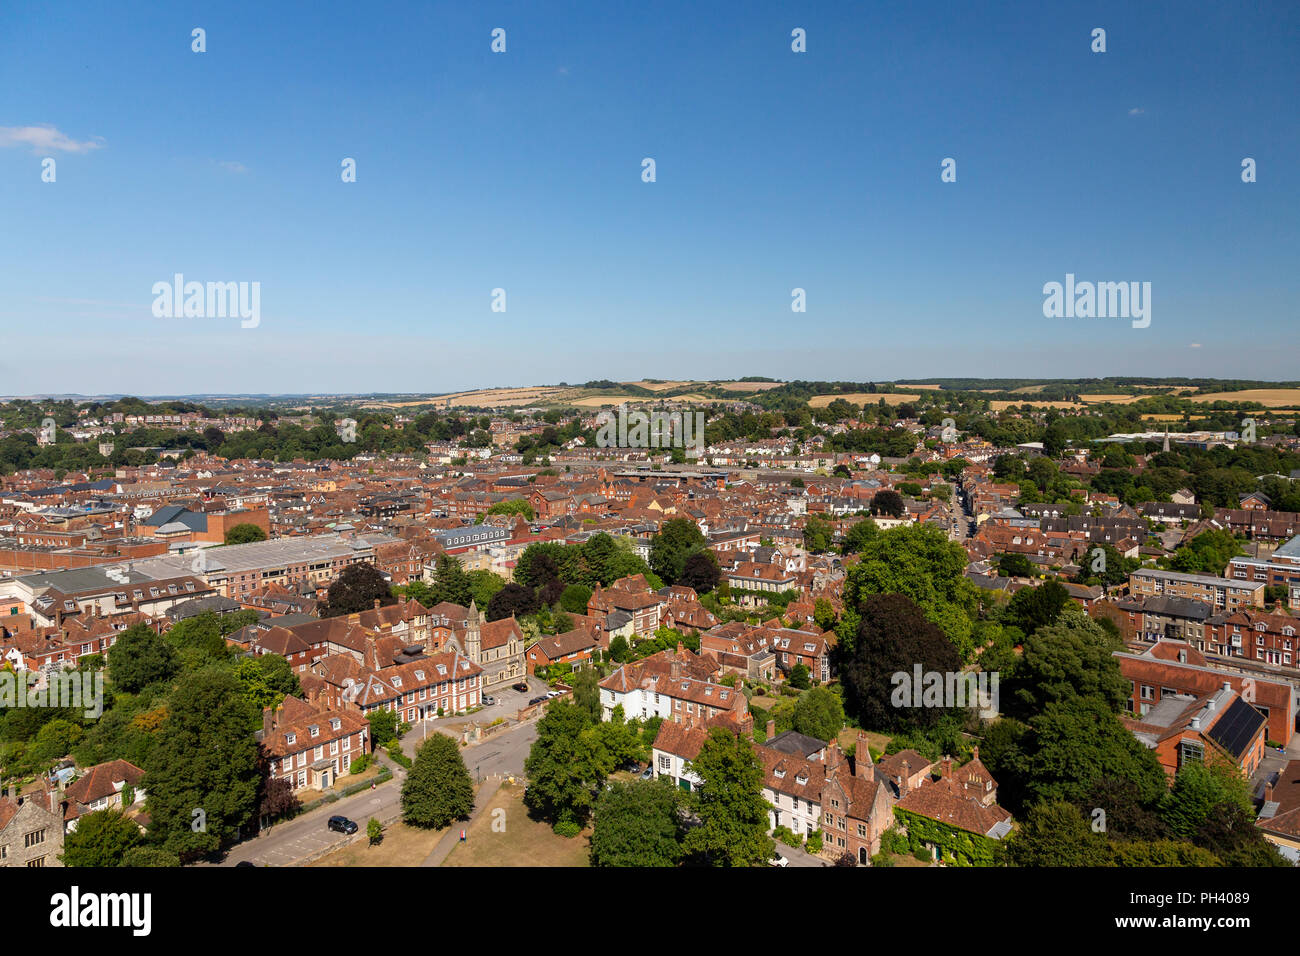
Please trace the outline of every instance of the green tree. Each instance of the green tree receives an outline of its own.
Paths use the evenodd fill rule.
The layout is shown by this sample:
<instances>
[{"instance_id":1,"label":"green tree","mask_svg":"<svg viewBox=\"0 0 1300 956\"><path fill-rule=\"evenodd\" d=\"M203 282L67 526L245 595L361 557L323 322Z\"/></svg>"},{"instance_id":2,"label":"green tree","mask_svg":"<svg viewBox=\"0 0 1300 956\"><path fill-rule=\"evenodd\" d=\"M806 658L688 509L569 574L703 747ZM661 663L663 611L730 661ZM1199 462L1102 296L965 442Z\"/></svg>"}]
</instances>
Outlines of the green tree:
<instances>
[{"instance_id":1,"label":"green tree","mask_svg":"<svg viewBox=\"0 0 1300 956\"><path fill-rule=\"evenodd\" d=\"M382 824L376 817L370 817L367 823L367 829L368 843L371 847L377 844L382 840L384 828Z\"/></svg>"},{"instance_id":2,"label":"green tree","mask_svg":"<svg viewBox=\"0 0 1300 956\"><path fill-rule=\"evenodd\" d=\"M528 782L524 801L532 814L553 824L584 825L593 805L593 793L599 792L608 773L588 712L569 700L561 699L549 704L546 713L537 725L537 737L525 762L525 772Z\"/></svg>"},{"instance_id":3,"label":"green tree","mask_svg":"<svg viewBox=\"0 0 1300 956\"><path fill-rule=\"evenodd\" d=\"M590 860L593 866L628 867L671 867L679 864L683 856L684 827L681 812L685 794L664 779L616 782L603 791L596 804L594 829L591 837Z\"/></svg>"},{"instance_id":4,"label":"green tree","mask_svg":"<svg viewBox=\"0 0 1300 956\"><path fill-rule=\"evenodd\" d=\"M846 555L860 553L880 534L879 528L874 521L869 518L865 518L852 525L845 534L841 552Z\"/></svg>"},{"instance_id":5,"label":"green tree","mask_svg":"<svg viewBox=\"0 0 1300 956\"><path fill-rule=\"evenodd\" d=\"M118 809L110 809L85 814L78 818L76 829L64 837L64 849L61 858L66 867L115 867L121 865L124 855L141 842L141 832L138 826Z\"/></svg>"},{"instance_id":6,"label":"green tree","mask_svg":"<svg viewBox=\"0 0 1300 956\"><path fill-rule=\"evenodd\" d=\"M664 523L657 534L652 537L650 549L650 568L668 585L675 584L683 573L687 556L704 547L706 542L703 534L694 522L686 518L673 518Z\"/></svg>"},{"instance_id":7,"label":"green tree","mask_svg":"<svg viewBox=\"0 0 1300 956\"><path fill-rule=\"evenodd\" d=\"M1240 542L1227 530L1213 530L1200 533L1176 550L1169 563L1171 568L1177 572L1222 576L1230 560L1244 553Z\"/></svg>"},{"instance_id":8,"label":"green tree","mask_svg":"<svg viewBox=\"0 0 1300 956\"><path fill-rule=\"evenodd\" d=\"M370 729L370 738L376 748L385 747L398 739L398 731L399 719L397 711L382 709L377 709L370 712L367 716Z\"/></svg>"},{"instance_id":9,"label":"green tree","mask_svg":"<svg viewBox=\"0 0 1300 956\"><path fill-rule=\"evenodd\" d=\"M146 807L150 817L150 838L185 860L217 849L254 815L261 778L253 730L259 723L259 710L247 699L236 677L227 668L211 667L182 676L169 700L169 712L145 764Z\"/></svg>"},{"instance_id":10,"label":"green tree","mask_svg":"<svg viewBox=\"0 0 1300 956\"><path fill-rule=\"evenodd\" d=\"M1048 703L1075 697L1097 697L1117 712L1130 692L1127 681L1121 675L1113 652L1122 649L1122 643L1111 637L1076 604L1072 602L1059 613L1057 624L1040 628L1023 640L1023 652L1013 674L1006 682L1003 709L1008 713L1026 718L1041 712Z\"/></svg>"},{"instance_id":11,"label":"green tree","mask_svg":"<svg viewBox=\"0 0 1300 956\"><path fill-rule=\"evenodd\" d=\"M561 595L560 604L564 610L571 613L586 615L588 604L592 595L592 589L580 584L574 584L566 587Z\"/></svg>"},{"instance_id":12,"label":"green tree","mask_svg":"<svg viewBox=\"0 0 1300 956\"><path fill-rule=\"evenodd\" d=\"M474 804L474 791L467 768L456 742L445 734L435 733L422 744L402 786L401 798L402 820L409 825L437 829L447 826L453 821L469 819Z\"/></svg>"},{"instance_id":13,"label":"green tree","mask_svg":"<svg viewBox=\"0 0 1300 956\"><path fill-rule=\"evenodd\" d=\"M839 694L827 687L817 687L803 692L795 703L793 715L793 726L796 731L819 740L827 741L836 740L845 722L843 705Z\"/></svg>"},{"instance_id":14,"label":"green tree","mask_svg":"<svg viewBox=\"0 0 1300 956\"><path fill-rule=\"evenodd\" d=\"M128 850L122 855L120 865L124 867L151 868L175 868L180 866L180 861L178 856L163 849L152 846L138 845Z\"/></svg>"},{"instance_id":15,"label":"green tree","mask_svg":"<svg viewBox=\"0 0 1300 956\"><path fill-rule=\"evenodd\" d=\"M804 545L807 550L816 553L822 553L831 549L834 532L833 526L823 518L814 514L808 516L802 532Z\"/></svg>"},{"instance_id":16,"label":"green tree","mask_svg":"<svg viewBox=\"0 0 1300 956\"><path fill-rule=\"evenodd\" d=\"M1093 831L1089 823L1075 806L1063 801L1041 802L1034 806L1018 830L1007 840L1006 853L1008 862L1016 866L1039 867L1093 867L1106 865L1109 858L1106 836Z\"/></svg>"},{"instance_id":17,"label":"green tree","mask_svg":"<svg viewBox=\"0 0 1300 956\"><path fill-rule=\"evenodd\" d=\"M770 859L776 846L767 832L768 805L763 796L763 771L750 741L736 736L724 728L714 727L696 757L687 767L700 779L696 813L701 823L686 834L684 845L686 850L714 866L758 866Z\"/></svg>"},{"instance_id":18,"label":"green tree","mask_svg":"<svg viewBox=\"0 0 1300 956\"><path fill-rule=\"evenodd\" d=\"M260 526L250 523L241 523L233 526L227 530L224 539L226 545L243 544L267 540L267 534Z\"/></svg>"},{"instance_id":19,"label":"green tree","mask_svg":"<svg viewBox=\"0 0 1300 956\"><path fill-rule=\"evenodd\" d=\"M178 673L180 666L178 655L170 644L145 624L135 624L123 631L108 651L109 673L115 689L130 693L138 693L148 685L169 680Z\"/></svg>"}]
</instances>

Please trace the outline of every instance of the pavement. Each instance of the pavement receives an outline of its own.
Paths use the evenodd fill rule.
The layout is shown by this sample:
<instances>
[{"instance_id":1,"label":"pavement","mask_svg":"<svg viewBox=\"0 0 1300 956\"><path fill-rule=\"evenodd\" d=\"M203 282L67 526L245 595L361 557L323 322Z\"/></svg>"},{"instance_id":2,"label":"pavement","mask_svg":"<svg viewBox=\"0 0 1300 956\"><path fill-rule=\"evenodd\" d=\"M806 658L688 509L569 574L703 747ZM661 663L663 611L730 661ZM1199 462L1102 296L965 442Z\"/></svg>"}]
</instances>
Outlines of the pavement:
<instances>
[{"instance_id":1,"label":"pavement","mask_svg":"<svg viewBox=\"0 0 1300 956\"><path fill-rule=\"evenodd\" d=\"M420 866L433 867L440 866L458 842L462 830L467 831L469 826L484 810L501 785L500 778L491 778L481 785L475 797L474 805L470 820L451 826L432 852Z\"/></svg>"}]
</instances>

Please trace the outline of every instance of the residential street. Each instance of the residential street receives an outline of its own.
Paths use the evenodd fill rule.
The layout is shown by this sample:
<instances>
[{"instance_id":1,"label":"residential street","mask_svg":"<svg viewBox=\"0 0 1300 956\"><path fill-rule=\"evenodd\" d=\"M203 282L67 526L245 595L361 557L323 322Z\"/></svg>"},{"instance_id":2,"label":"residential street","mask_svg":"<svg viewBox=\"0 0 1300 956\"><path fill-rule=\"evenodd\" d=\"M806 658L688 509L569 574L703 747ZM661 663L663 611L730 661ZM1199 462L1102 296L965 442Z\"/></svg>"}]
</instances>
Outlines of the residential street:
<instances>
[{"instance_id":1,"label":"residential street","mask_svg":"<svg viewBox=\"0 0 1300 956\"><path fill-rule=\"evenodd\" d=\"M349 836L326 829L327 818L341 814L357 822L363 839L366 821L373 816L383 820L396 818L399 811L400 789L406 771L394 766L380 750L378 757L395 770L394 777L374 790L368 790L312 810L288 822L276 824L263 835L236 845L218 866L233 866L244 860L263 866L296 866L329 848L348 842ZM522 775L523 765L536 734L535 722L529 722L461 751L472 777L481 779L494 775ZM415 729L403 740L403 751L412 755L420 740Z\"/></svg>"}]
</instances>

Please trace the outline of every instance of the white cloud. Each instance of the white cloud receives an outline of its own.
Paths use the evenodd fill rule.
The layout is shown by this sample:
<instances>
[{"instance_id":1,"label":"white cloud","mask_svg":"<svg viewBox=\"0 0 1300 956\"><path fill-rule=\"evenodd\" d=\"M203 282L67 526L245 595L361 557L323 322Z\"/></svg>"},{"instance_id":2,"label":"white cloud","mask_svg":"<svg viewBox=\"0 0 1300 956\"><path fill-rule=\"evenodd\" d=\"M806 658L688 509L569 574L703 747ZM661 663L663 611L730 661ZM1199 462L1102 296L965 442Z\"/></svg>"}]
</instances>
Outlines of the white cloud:
<instances>
[{"instance_id":1,"label":"white cloud","mask_svg":"<svg viewBox=\"0 0 1300 956\"><path fill-rule=\"evenodd\" d=\"M228 171L238 174L246 173L248 170L243 164L236 161L220 161L219 165Z\"/></svg>"},{"instance_id":2,"label":"white cloud","mask_svg":"<svg viewBox=\"0 0 1300 956\"><path fill-rule=\"evenodd\" d=\"M1193 342L1189 346L1190 348L1197 349L1202 348L1202 344Z\"/></svg>"},{"instance_id":3,"label":"white cloud","mask_svg":"<svg viewBox=\"0 0 1300 956\"><path fill-rule=\"evenodd\" d=\"M29 126L25 127L0 127L0 147L19 146L30 146L36 153L55 151L82 153L103 147L102 137L96 137L92 140L77 142L53 126Z\"/></svg>"},{"instance_id":4,"label":"white cloud","mask_svg":"<svg viewBox=\"0 0 1300 956\"><path fill-rule=\"evenodd\" d=\"M1144 114L1145 110L1143 108L1135 107L1128 110L1128 115L1133 116Z\"/></svg>"}]
</instances>

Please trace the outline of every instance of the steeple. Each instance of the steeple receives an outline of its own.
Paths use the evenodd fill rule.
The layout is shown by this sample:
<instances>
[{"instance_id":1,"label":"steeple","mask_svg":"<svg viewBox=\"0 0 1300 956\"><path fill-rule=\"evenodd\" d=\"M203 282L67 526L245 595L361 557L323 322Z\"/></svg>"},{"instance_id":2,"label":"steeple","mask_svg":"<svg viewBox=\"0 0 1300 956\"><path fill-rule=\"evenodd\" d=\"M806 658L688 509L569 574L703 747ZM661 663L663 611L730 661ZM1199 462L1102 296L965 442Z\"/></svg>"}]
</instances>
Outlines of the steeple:
<instances>
[{"instance_id":1,"label":"steeple","mask_svg":"<svg viewBox=\"0 0 1300 956\"><path fill-rule=\"evenodd\" d=\"M480 626L483 620L472 597L469 612L468 626L465 637L465 654L475 664L481 664L481 635Z\"/></svg>"}]
</instances>

